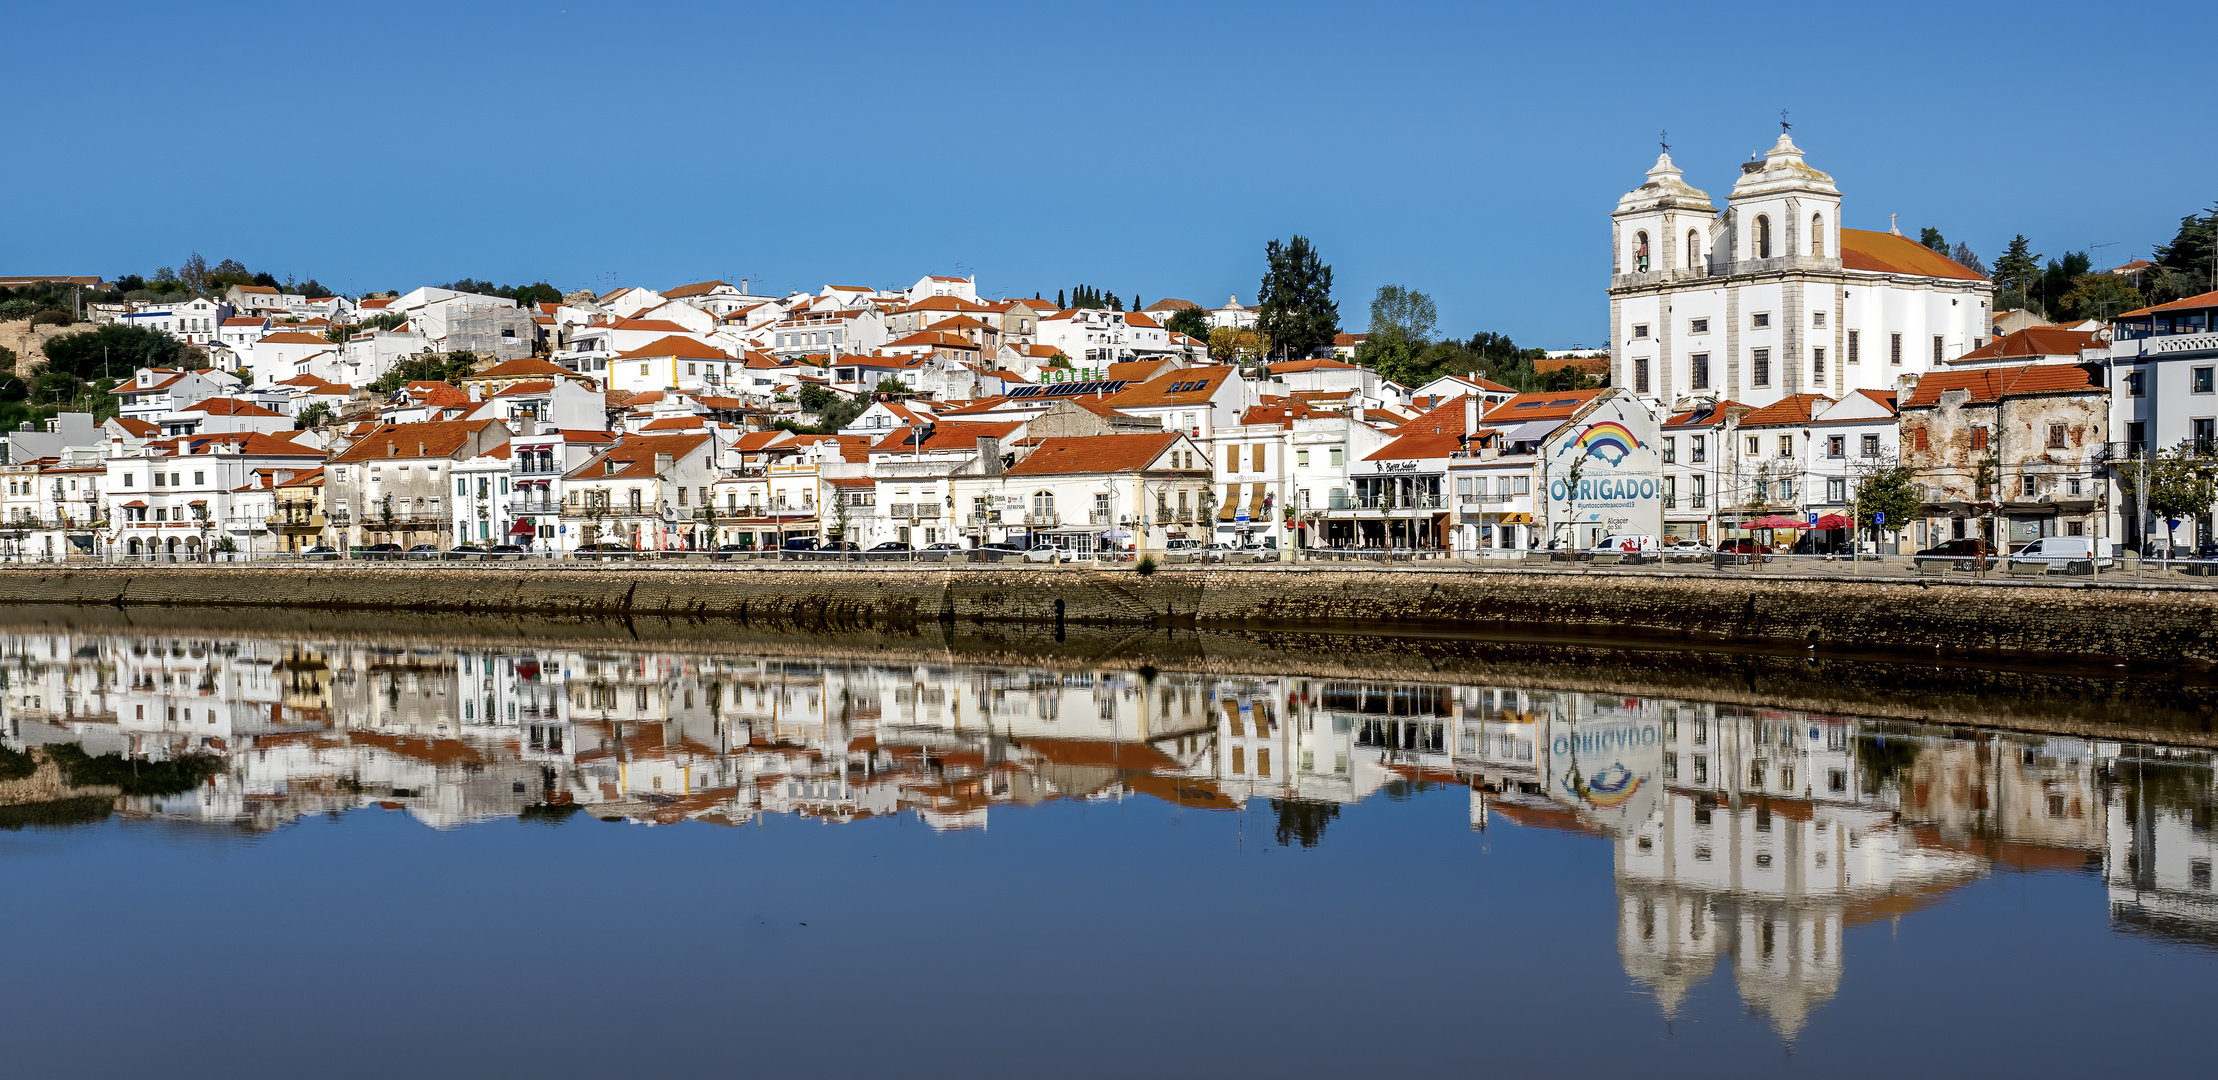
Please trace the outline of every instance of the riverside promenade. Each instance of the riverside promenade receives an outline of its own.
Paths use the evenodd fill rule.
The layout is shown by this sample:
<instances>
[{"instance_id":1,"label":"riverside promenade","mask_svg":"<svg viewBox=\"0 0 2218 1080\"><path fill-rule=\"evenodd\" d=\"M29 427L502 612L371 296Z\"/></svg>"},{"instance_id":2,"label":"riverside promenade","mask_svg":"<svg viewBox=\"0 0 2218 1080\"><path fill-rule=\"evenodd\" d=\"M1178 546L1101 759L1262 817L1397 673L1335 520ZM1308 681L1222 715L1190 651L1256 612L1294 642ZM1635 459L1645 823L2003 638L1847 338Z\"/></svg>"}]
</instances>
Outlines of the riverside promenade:
<instances>
[{"instance_id":1,"label":"riverside promenade","mask_svg":"<svg viewBox=\"0 0 2218 1080\"><path fill-rule=\"evenodd\" d=\"M1796 568L1436 562L1389 565L1334 563L1169 566L1150 573L1091 565L718 562L665 561L510 563L380 562L0 566L0 603L115 608L179 607L438 612L596 618L648 617L717 620L802 633L952 622L1101 626L1284 629L1326 628L1387 635L1446 631L1599 636L1655 643L1797 645L1913 656L2057 658L2206 669L2218 663L2218 591L2199 576L2106 574L1859 573L1846 564L1809 563Z\"/></svg>"}]
</instances>

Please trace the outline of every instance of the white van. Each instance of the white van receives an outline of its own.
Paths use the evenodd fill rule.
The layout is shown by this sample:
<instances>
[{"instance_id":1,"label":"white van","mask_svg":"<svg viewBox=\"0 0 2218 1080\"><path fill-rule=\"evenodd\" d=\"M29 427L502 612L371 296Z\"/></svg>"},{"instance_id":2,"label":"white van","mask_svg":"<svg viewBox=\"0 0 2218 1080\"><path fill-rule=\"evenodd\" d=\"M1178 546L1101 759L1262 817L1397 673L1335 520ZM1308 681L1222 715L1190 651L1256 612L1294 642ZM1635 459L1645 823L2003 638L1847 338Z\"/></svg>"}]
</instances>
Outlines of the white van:
<instances>
[{"instance_id":1,"label":"white van","mask_svg":"<svg viewBox=\"0 0 2218 1080\"><path fill-rule=\"evenodd\" d=\"M1648 534L1612 534L1604 537L1589 551L1594 554L1616 554L1652 556L1662 552L1662 545L1655 536Z\"/></svg>"},{"instance_id":2,"label":"white van","mask_svg":"<svg viewBox=\"0 0 2218 1080\"><path fill-rule=\"evenodd\" d=\"M2009 561L2016 564L2046 563L2051 572L2070 570L2072 563L2088 564L2105 569L2112 564L2108 557L2097 557L2094 537L2051 536L2030 542L2012 554Z\"/></svg>"}]
</instances>

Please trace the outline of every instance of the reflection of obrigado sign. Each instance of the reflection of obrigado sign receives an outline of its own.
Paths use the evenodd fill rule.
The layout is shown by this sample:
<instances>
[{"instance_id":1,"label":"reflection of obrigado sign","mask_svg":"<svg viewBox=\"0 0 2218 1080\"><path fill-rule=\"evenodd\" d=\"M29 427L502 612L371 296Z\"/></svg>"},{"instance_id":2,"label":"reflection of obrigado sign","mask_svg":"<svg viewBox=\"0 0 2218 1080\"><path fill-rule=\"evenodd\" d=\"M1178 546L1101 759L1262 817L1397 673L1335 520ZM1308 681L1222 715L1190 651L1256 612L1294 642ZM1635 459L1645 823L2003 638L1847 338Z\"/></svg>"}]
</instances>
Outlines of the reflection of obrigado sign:
<instances>
[{"instance_id":1,"label":"reflection of obrigado sign","mask_svg":"<svg viewBox=\"0 0 2218 1080\"><path fill-rule=\"evenodd\" d=\"M1654 747L1660 744L1660 729L1655 724L1617 725L1578 728L1573 733L1556 735L1550 748L1553 754L1559 756L1577 755L1600 757L1642 747Z\"/></svg>"}]
</instances>

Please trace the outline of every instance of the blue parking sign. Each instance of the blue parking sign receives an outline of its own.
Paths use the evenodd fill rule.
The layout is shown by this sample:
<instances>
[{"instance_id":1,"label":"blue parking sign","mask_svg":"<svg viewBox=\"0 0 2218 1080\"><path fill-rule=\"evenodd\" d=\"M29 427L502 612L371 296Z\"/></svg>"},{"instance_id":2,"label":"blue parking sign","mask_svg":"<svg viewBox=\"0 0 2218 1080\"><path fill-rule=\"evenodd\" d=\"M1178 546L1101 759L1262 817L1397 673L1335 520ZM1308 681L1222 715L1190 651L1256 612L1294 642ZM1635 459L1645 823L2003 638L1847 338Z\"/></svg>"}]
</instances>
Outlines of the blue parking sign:
<instances>
[{"instance_id":1,"label":"blue parking sign","mask_svg":"<svg viewBox=\"0 0 2218 1080\"><path fill-rule=\"evenodd\" d=\"M1886 516L1884 512L1875 512L1873 516L1875 525L1883 525L1886 520Z\"/></svg>"}]
</instances>

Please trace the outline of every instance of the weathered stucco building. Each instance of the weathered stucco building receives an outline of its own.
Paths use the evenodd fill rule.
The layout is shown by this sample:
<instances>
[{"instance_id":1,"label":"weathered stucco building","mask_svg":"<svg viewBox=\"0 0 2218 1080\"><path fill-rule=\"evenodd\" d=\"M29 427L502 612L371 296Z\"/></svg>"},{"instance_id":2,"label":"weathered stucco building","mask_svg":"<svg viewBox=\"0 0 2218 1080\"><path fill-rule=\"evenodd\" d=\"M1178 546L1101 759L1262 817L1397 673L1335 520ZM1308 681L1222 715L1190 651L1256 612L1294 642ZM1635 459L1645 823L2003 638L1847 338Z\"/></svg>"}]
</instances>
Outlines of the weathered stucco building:
<instances>
[{"instance_id":1,"label":"weathered stucco building","mask_svg":"<svg viewBox=\"0 0 2218 1080\"><path fill-rule=\"evenodd\" d=\"M2106 435L2108 400L2099 365L2039 365L1937 373L1924 376L1900 407L1901 460L1914 470L1924 503L1913 539L1921 548L1955 538L1986 537L1999 548L2045 536L2093 536L2106 545L2104 484L2098 482L2096 466Z\"/></svg>"}]
</instances>

